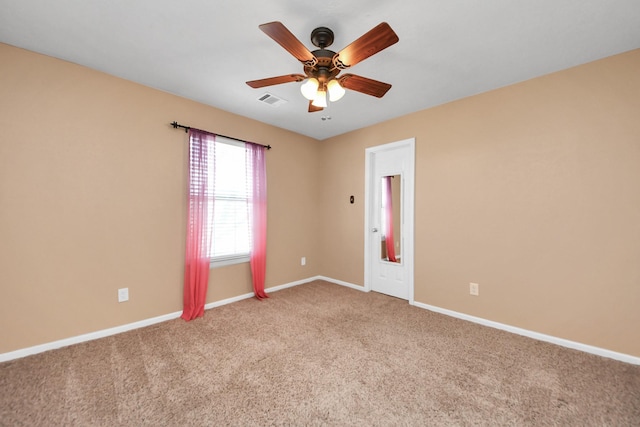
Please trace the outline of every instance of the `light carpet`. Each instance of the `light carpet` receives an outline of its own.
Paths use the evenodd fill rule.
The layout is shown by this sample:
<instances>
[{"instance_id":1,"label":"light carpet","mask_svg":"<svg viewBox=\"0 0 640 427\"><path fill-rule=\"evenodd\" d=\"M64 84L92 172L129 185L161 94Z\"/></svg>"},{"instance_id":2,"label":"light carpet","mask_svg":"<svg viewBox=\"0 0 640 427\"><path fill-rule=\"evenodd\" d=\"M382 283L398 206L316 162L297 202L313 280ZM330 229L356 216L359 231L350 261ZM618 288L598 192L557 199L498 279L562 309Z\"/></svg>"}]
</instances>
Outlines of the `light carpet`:
<instances>
[{"instance_id":1,"label":"light carpet","mask_svg":"<svg viewBox=\"0 0 640 427\"><path fill-rule=\"evenodd\" d=\"M318 281L275 292L267 301L245 300L207 311L205 317L188 323L180 319L0 364L0 426L186 426L259 426L263 425L356 426L640 426L640 367L553 345L413 307L404 301L376 293L365 293L325 282Z\"/></svg>"}]
</instances>

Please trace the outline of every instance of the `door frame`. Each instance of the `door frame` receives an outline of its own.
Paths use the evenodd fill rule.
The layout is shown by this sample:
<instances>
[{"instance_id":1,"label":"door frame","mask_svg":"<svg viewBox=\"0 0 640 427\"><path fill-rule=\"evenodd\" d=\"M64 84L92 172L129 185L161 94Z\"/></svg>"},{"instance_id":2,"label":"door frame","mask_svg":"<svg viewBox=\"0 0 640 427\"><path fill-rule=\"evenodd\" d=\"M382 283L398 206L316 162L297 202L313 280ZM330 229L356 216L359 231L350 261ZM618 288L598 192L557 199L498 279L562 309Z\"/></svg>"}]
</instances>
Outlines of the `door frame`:
<instances>
[{"instance_id":1,"label":"door frame","mask_svg":"<svg viewBox=\"0 0 640 427\"><path fill-rule=\"evenodd\" d=\"M365 200L364 261L364 287L367 292L372 291L372 242L373 238L372 227L372 206L375 195L372 194L372 189L376 187L373 182L375 178L373 161L375 156L387 151L403 148L408 148L410 158L403 171L402 211L404 216L403 243L402 257L407 269L406 274L409 291L408 301L410 305L414 305L414 227L415 183L415 138L407 139L372 147L366 148L365 153Z\"/></svg>"}]
</instances>

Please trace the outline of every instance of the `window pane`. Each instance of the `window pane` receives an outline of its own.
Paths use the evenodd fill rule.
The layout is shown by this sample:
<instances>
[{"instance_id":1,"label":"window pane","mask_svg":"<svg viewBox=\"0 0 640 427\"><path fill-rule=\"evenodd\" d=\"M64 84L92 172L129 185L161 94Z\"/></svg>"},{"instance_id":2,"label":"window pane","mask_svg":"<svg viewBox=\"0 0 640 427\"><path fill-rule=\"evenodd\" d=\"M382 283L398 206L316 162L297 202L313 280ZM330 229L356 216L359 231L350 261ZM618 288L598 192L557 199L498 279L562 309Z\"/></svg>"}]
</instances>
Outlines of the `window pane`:
<instances>
[{"instance_id":1,"label":"window pane","mask_svg":"<svg viewBox=\"0 0 640 427\"><path fill-rule=\"evenodd\" d=\"M217 197L226 197L247 198L249 185L245 168L245 148L223 143L216 143L214 173L215 180L213 188Z\"/></svg>"},{"instance_id":2,"label":"window pane","mask_svg":"<svg viewBox=\"0 0 640 427\"><path fill-rule=\"evenodd\" d=\"M249 218L246 200L228 200L216 198L213 216L213 257L245 253L250 253Z\"/></svg>"},{"instance_id":3,"label":"window pane","mask_svg":"<svg viewBox=\"0 0 640 427\"><path fill-rule=\"evenodd\" d=\"M213 231L213 240L212 257L230 256L251 253L251 242L249 221L250 219L248 206L251 187L250 176L246 170L246 151L244 145L229 141L217 136L215 146L215 157L210 165L210 184L213 189L213 198L210 213L210 221Z\"/></svg>"}]
</instances>

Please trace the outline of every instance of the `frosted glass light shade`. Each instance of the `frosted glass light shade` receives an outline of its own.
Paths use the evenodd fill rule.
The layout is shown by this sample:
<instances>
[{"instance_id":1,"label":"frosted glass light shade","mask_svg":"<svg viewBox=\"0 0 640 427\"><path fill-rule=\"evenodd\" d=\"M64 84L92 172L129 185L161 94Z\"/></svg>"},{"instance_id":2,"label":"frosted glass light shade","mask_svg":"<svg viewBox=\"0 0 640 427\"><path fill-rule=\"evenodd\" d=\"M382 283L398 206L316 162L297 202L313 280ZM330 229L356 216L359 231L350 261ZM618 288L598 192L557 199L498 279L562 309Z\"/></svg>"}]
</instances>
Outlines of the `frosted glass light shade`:
<instances>
[{"instance_id":1,"label":"frosted glass light shade","mask_svg":"<svg viewBox=\"0 0 640 427\"><path fill-rule=\"evenodd\" d=\"M319 83L317 79L313 78L309 78L305 83L301 85L300 89L302 94L306 99L310 100L314 100L316 96Z\"/></svg>"},{"instance_id":2,"label":"frosted glass light shade","mask_svg":"<svg viewBox=\"0 0 640 427\"><path fill-rule=\"evenodd\" d=\"M325 108L327 107L326 92L327 91L318 90L320 91L317 91L316 95L312 103L312 105L318 107Z\"/></svg>"},{"instance_id":3,"label":"frosted glass light shade","mask_svg":"<svg viewBox=\"0 0 640 427\"><path fill-rule=\"evenodd\" d=\"M331 80L328 84L327 88L329 93L329 99L332 103L339 100L343 97L345 93L345 89L341 86L337 80Z\"/></svg>"}]
</instances>

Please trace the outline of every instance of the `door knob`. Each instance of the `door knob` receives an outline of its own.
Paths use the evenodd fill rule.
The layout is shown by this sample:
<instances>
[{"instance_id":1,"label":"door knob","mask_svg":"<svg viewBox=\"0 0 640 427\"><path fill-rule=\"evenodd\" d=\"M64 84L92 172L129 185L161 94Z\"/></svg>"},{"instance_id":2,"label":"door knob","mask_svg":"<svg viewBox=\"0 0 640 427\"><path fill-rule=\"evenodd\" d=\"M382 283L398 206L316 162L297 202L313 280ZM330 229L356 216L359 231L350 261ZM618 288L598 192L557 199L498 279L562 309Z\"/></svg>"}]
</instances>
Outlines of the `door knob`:
<instances>
[{"instance_id":1,"label":"door knob","mask_svg":"<svg viewBox=\"0 0 640 427\"><path fill-rule=\"evenodd\" d=\"M376 233L377 231L378 233L378 228L374 228L376 227L372 228L372 232Z\"/></svg>"}]
</instances>

